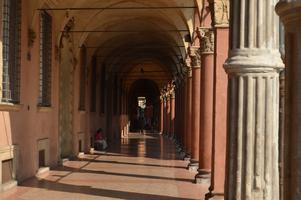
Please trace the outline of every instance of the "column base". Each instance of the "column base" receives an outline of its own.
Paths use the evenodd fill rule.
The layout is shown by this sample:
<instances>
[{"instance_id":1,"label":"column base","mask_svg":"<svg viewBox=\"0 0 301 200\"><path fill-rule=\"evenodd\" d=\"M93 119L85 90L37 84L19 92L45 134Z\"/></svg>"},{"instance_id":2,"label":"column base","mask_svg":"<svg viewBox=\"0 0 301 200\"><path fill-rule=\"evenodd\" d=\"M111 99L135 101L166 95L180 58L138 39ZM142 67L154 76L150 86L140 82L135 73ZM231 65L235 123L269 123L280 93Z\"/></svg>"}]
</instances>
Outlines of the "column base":
<instances>
[{"instance_id":1,"label":"column base","mask_svg":"<svg viewBox=\"0 0 301 200\"><path fill-rule=\"evenodd\" d=\"M198 171L199 163L199 162L195 160L191 160L190 158L190 163L188 164L187 169L192 172L197 172Z\"/></svg>"},{"instance_id":2,"label":"column base","mask_svg":"<svg viewBox=\"0 0 301 200\"><path fill-rule=\"evenodd\" d=\"M195 183L198 184L210 184L211 180L211 172L201 169L198 169L198 174L196 174L195 179Z\"/></svg>"},{"instance_id":3,"label":"column base","mask_svg":"<svg viewBox=\"0 0 301 200\"><path fill-rule=\"evenodd\" d=\"M16 187L18 184L19 183L15 180L12 180L6 183L4 183L0 185L0 192L3 192L11 189Z\"/></svg>"},{"instance_id":4,"label":"column base","mask_svg":"<svg viewBox=\"0 0 301 200\"><path fill-rule=\"evenodd\" d=\"M224 194L220 194L214 193L208 192L210 193L205 194L205 200L224 200Z\"/></svg>"},{"instance_id":5,"label":"column base","mask_svg":"<svg viewBox=\"0 0 301 200\"><path fill-rule=\"evenodd\" d=\"M43 167L39 168L35 176L36 176L36 178L40 180L47 177L48 176L50 171L50 167Z\"/></svg>"}]
</instances>

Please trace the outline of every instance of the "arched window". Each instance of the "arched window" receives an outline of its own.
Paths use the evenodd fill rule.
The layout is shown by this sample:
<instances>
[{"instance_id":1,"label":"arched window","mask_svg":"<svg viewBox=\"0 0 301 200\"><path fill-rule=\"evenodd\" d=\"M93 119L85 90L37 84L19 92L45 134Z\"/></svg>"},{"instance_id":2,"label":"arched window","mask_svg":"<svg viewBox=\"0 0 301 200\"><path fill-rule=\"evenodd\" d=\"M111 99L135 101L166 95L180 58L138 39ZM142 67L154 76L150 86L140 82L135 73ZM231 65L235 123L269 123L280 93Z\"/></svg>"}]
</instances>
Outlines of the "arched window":
<instances>
[{"instance_id":1,"label":"arched window","mask_svg":"<svg viewBox=\"0 0 301 200\"><path fill-rule=\"evenodd\" d=\"M3 0L2 26L3 32L2 38L3 50L2 48L3 57L2 80L2 94L1 101L9 103L20 103L20 74L21 42L21 0Z\"/></svg>"},{"instance_id":2,"label":"arched window","mask_svg":"<svg viewBox=\"0 0 301 200\"><path fill-rule=\"evenodd\" d=\"M52 17L46 12L44 11L40 13L40 64L39 85L39 103L38 101L39 106L51 106L51 81L52 75L51 77L52 69L51 71L52 61Z\"/></svg>"},{"instance_id":3,"label":"arched window","mask_svg":"<svg viewBox=\"0 0 301 200\"><path fill-rule=\"evenodd\" d=\"M90 110L92 112L96 112L96 94L97 74L96 76L97 70L97 58L98 57L94 56L92 58L92 72L91 77L92 75L91 84L91 93L90 98L91 96L90 103L91 101Z\"/></svg>"},{"instance_id":4,"label":"arched window","mask_svg":"<svg viewBox=\"0 0 301 200\"><path fill-rule=\"evenodd\" d=\"M79 106L79 110L84 111L85 109L85 103L86 85L87 67L87 51L85 46L84 45L81 47L80 68L80 87Z\"/></svg>"}]
</instances>

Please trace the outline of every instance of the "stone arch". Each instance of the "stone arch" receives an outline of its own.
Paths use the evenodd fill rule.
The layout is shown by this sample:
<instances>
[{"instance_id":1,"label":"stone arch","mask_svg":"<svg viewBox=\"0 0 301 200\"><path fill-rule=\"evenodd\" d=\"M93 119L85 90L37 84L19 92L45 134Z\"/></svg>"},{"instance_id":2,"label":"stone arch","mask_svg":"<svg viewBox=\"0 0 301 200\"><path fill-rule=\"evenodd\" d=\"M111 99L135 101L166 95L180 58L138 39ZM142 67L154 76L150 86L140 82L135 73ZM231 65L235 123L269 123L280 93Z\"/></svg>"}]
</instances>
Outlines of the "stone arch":
<instances>
[{"instance_id":1,"label":"stone arch","mask_svg":"<svg viewBox=\"0 0 301 200\"><path fill-rule=\"evenodd\" d=\"M73 108L74 102L74 72L77 62L75 58L74 50L74 46L72 36L65 32L60 39L60 45L59 74L59 111L60 109L59 116L59 145L60 155L62 158L67 157L73 154L74 150L73 124L74 112ZM73 22L69 20L70 24Z\"/></svg>"}]
</instances>

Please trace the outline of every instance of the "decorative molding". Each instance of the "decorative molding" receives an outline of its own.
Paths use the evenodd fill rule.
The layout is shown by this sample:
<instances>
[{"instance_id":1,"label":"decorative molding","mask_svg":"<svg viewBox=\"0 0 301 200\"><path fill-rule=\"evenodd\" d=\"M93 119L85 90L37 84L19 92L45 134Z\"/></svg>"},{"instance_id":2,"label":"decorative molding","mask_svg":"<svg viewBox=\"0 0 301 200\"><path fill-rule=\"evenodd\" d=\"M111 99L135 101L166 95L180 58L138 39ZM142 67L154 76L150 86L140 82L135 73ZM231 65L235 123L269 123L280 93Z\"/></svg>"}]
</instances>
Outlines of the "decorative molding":
<instances>
[{"instance_id":1,"label":"decorative molding","mask_svg":"<svg viewBox=\"0 0 301 200\"><path fill-rule=\"evenodd\" d=\"M38 106L37 107L37 112L42 112L47 113L48 112L52 112L53 108L52 107Z\"/></svg>"},{"instance_id":2,"label":"decorative molding","mask_svg":"<svg viewBox=\"0 0 301 200\"><path fill-rule=\"evenodd\" d=\"M4 102L0 103L0 111L20 111L22 109L23 105L21 104L4 103L3 103Z\"/></svg>"},{"instance_id":3,"label":"decorative molding","mask_svg":"<svg viewBox=\"0 0 301 200\"><path fill-rule=\"evenodd\" d=\"M237 73L256 73L277 72L281 71L284 67L284 65L279 52L277 49L273 50L274 49L235 49L230 52L229 57L225 62L224 67L226 71L228 74Z\"/></svg>"},{"instance_id":4,"label":"decorative molding","mask_svg":"<svg viewBox=\"0 0 301 200\"><path fill-rule=\"evenodd\" d=\"M66 24L64 28L63 35L63 37L68 38L70 38L70 31L74 28L75 24L75 18L73 17L71 17Z\"/></svg>"},{"instance_id":5,"label":"decorative molding","mask_svg":"<svg viewBox=\"0 0 301 200\"><path fill-rule=\"evenodd\" d=\"M55 46L55 56L56 60L60 60L61 58L61 49L64 48L64 43L65 45L68 44L69 46L69 50L73 53L73 49L71 47L73 43L73 38L71 36L70 31L74 28L75 24L75 19L74 17L70 17L67 22L62 33L62 35L60 41L59 47ZM72 60L74 59L72 59L71 63L75 63L77 62ZM66 43L63 42L64 38L66 41Z\"/></svg>"},{"instance_id":6,"label":"decorative molding","mask_svg":"<svg viewBox=\"0 0 301 200\"><path fill-rule=\"evenodd\" d=\"M188 66L187 66L186 70L187 68L187 77L190 78L192 77L192 67Z\"/></svg>"},{"instance_id":7,"label":"decorative molding","mask_svg":"<svg viewBox=\"0 0 301 200\"><path fill-rule=\"evenodd\" d=\"M200 39L200 48L201 54L215 53L214 52L214 31L212 29L208 28L199 27L197 30L197 34Z\"/></svg>"},{"instance_id":8,"label":"decorative molding","mask_svg":"<svg viewBox=\"0 0 301 200\"><path fill-rule=\"evenodd\" d=\"M229 11L230 5L229 0L213 0L211 3L211 10L213 18L213 22L215 27L228 27L229 25Z\"/></svg>"},{"instance_id":9,"label":"decorative molding","mask_svg":"<svg viewBox=\"0 0 301 200\"><path fill-rule=\"evenodd\" d=\"M289 24L289 23L299 21L300 23L301 17L300 13L301 11L301 2L297 1L287 0L281 0L283 1L279 1L276 6L275 9L277 13L280 17L282 22L284 25Z\"/></svg>"}]
</instances>

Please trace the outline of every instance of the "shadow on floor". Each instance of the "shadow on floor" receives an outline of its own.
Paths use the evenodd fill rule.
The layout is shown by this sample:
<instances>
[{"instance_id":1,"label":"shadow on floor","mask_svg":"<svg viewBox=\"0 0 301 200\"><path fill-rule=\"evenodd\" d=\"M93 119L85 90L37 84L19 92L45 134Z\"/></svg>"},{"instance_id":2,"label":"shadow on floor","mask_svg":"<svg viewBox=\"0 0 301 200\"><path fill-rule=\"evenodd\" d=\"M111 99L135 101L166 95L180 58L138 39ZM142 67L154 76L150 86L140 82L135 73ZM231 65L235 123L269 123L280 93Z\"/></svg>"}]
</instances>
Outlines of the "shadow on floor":
<instances>
[{"instance_id":1,"label":"shadow on floor","mask_svg":"<svg viewBox=\"0 0 301 200\"><path fill-rule=\"evenodd\" d=\"M151 167L156 167L169 168L173 168L184 169L187 167L177 166L160 165L159 165L143 163L144 164L136 163L125 162L115 161L99 160L88 159L84 158L85 159L80 159L80 161L94 162L99 163L107 163L111 164L128 165L142 166Z\"/></svg>"},{"instance_id":2,"label":"shadow on floor","mask_svg":"<svg viewBox=\"0 0 301 200\"><path fill-rule=\"evenodd\" d=\"M153 179L162 180L166 180L170 181L170 180L182 182L189 182L193 183L193 180L189 179L179 178L174 178L157 176L145 175L136 174L120 173L104 171L99 171L93 170L83 169L86 165L84 167L78 168L74 168L65 166L60 168L54 169L57 171L66 171L71 173L75 172L76 173L87 173L104 175L119 176L129 177L136 178Z\"/></svg>"},{"instance_id":3,"label":"shadow on floor","mask_svg":"<svg viewBox=\"0 0 301 200\"><path fill-rule=\"evenodd\" d=\"M132 200L159 200L157 199L164 200L193 200L191 199L183 198L166 196L151 194L145 194L132 192L120 191L104 189L97 188L93 188L89 186L79 186L73 185L54 182L43 180L40 181L36 179L32 179L24 183L24 187L33 187L45 189L55 191L65 192L72 193L76 193L96 196L101 197L105 197L116 198Z\"/></svg>"}]
</instances>

